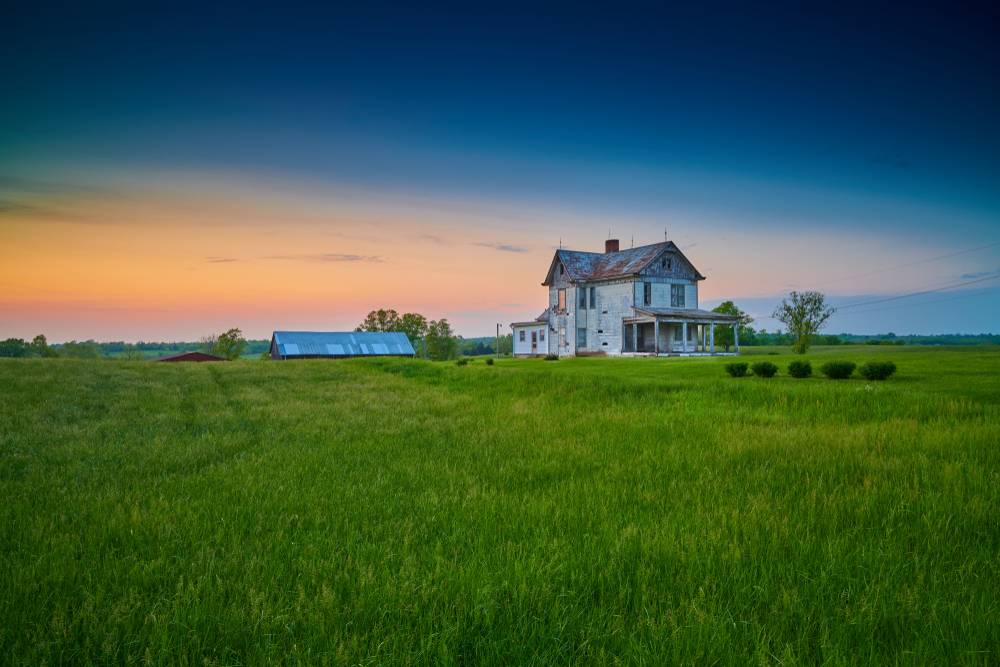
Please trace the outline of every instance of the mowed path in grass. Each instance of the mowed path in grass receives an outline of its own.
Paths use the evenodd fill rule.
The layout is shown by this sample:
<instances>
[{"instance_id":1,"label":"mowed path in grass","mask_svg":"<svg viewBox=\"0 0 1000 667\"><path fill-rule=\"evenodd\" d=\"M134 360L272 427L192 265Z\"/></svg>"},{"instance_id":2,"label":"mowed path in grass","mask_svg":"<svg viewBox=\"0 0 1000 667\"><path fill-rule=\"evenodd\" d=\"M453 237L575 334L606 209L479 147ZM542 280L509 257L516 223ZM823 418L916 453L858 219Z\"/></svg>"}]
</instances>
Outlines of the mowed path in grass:
<instances>
[{"instance_id":1,"label":"mowed path in grass","mask_svg":"<svg viewBox=\"0 0 1000 667\"><path fill-rule=\"evenodd\" d=\"M996 664L1000 658L1000 352L993 349L849 349L807 355L815 367L831 357L895 360L900 372L886 383L783 377L792 355L771 356L783 375L772 379L724 377L724 359L582 359L473 362L467 366L394 360L162 364L0 359L0 664L313 665L731 664L735 665Z\"/></svg>"}]
</instances>

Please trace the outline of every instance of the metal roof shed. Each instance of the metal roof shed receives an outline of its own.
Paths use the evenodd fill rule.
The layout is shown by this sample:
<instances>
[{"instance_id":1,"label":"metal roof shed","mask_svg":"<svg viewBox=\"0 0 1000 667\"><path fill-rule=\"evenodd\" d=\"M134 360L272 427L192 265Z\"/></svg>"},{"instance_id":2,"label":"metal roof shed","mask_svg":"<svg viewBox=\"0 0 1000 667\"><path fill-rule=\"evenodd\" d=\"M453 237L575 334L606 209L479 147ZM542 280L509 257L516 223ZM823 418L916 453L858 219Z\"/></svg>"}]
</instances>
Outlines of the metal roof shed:
<instances>
[{"instance_id":1,"label":"metal roof shed","mask_svg":"<svg viewBox=\"0 0 1000 667\"><path fill-rule=\"evenodd\" d=\"M415 352L406 335L401 332L305 332L275 331L272 337L270 355L272 359L277 360L327 358L332 359L342 358L398 356L413 357Z\"/></svg>"}]
</instances>

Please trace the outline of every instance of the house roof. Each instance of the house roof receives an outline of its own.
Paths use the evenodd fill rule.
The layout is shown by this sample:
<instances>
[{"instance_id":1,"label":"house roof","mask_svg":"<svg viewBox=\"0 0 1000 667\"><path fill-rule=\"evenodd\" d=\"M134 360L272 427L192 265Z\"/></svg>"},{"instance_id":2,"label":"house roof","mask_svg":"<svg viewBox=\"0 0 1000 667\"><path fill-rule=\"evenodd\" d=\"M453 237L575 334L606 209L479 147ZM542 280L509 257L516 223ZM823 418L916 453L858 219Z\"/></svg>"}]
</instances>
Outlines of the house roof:
<instances>
[{"instance_id":1,"label":"house roof","mask_svg":"<svg viewBox=\"0 0 1000 667\"><path fill-rule=\"evenodd\" d=\"M661 243L608 253L595 253L565 250L557 250L551 264L545 280L541 285L545 286L552 285L557 264L562 263L572 282L600 280L635 275L643 270L665 251L676 253L694 268L673 242L668 241ZM703 280L704 276L694 269L697 280Z\"/></svg>"},{"instance_id":2,"label":"house roof","mask_svg":"<svg viewBox=\"0 0 1000 667\"><path fill-rule=\"evenodd\" d=\"M641 308L635 307L636 314L658 317L667 317L685 320L696 320L700 321L707 320L723 323L727 323L734 324L738 322L738 317L721 313L697 309L671 308Z\"/></svg>"},{"instance_id":3,"label":"house roof","mask_svg":"<svg viewBox=\"0 0 1000 667\"><path fill-rule=\"evenodd\" d=\"M513 323L509 326L515 327L520 326L532 326L546 324L549 322L549 315L550 311L547 307L535 320L531 321Z\"/></svg>"},{"instance_id":4,"label":"house roof","mask_svg":"<svg viewBox=\"0 0 1000 667\"><path fill-rule=\"evenodd\" d=\"M180 353L169 355L154 359L151 361L164 362L180 362L184 361L197 362L231 361L227 358L196 351L188 351Z\"/></svg>"},{"instance_id":5,"label":"house roof","mask_svg":"<svg viewBox=\"0 0 1000 667\"><path fill-rule=\"evenodd\" d=\"M320 356L384 356L403 355L410 356L416 354L406 335L401 332L308 332L274 331L272 340L277 346L279 355L287 357Z\"/></svg>"}]
</instances>

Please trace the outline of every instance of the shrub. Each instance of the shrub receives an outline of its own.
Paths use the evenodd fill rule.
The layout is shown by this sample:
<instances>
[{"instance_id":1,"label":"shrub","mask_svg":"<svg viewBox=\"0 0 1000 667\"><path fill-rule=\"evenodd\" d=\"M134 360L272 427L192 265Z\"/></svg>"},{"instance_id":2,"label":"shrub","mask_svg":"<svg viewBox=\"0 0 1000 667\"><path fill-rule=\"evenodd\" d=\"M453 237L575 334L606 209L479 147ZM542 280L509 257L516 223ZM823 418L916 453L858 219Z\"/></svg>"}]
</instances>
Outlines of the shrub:
<instances>
[{"instance_id":1,"label":"shrub","mask_svg":"<svg viewBox=\"0 0 1000 667\"><path fill-rule=\"evenodd\" d=\"M802 360L796 360L789 363L788 371L789 375L795 378L805 378L813 374L810 362Z\"/></svg>"},{"instance_id":2,"label":"shrub","mask_svg":"<svg viewBox=\"0 0 1000 667\"><path fill-rule=\"evenodd\" d=\"M549 361L558 361L559 359L558 355L554 354L549 354L544 357L544 360Z\"/></svg>"},{"instance_id":3,"label":"shrub","mask_svg":"<svg viewBox=\"0 0 1000 667\"><path fill-rule=\"evenodd\" d=\"M486 364L491 366L494 364L494 360L492 357L486 359Z\"/></svg>"},{"instance_id":4,"label":"shrub","mask_svg":"<svg viewBox=\"0 0 1000 667\"><path fill-rule=\"evenodd\" d=\"M771 351L767 352L768 357L769 356L777 356L778 354L778 352L774 351Z\"/></svg>"},{"instance_id":5,"label":"shrub","mask_svg":"<svg viewBox=\"0 0 1000 667\"><path fill-rule=\"evenodd\" d=\"M854 362L836 360L825 363L821 368L822 373L831 379L846 379L850 377L857 365Z\"/></svg>"},{"instance_id":6,"label":"shrub","mask_svg":"<svg viewBox=\"0 0 1000 667\"><path fill-rule=\"evenodd\" d=\"M467 365L468 361L468 359L459 359L456 363L457 365L462 366Z\"/></svg>"},{"instance_id":7,"label":"shrub","mask_svg":"<svg viewBox=\"0 0 1000 667\"><path fill-rule=\"evenodd\" d=\"M725 364L725 371L732 377L736 378L745 376L747 372L748 364L744 362L733 362Z\"/></svg>"},{"instance_id":8,"label":"shrub","mask_svg":"<svg viewBox=\"0 0 1000 667\"><path fill-rule=\"evenodd\" d=\"M859 374L867 380L876 381L881 381L886 379L895 373L897 369L895 364L890 361L869 361L861 366L858 370Z\"/></svg>"},{"instance_id":9,"label":"shrub","mask_svg":"<svg viewBox=\"0 0 1000 667\"><path fill-rule=\"evenodd\" d=\"M771 378L777 373L778 368L775 364L765 361L754 363L751 368L754 376L765 378Z\"/></svg>"}]
</instances>

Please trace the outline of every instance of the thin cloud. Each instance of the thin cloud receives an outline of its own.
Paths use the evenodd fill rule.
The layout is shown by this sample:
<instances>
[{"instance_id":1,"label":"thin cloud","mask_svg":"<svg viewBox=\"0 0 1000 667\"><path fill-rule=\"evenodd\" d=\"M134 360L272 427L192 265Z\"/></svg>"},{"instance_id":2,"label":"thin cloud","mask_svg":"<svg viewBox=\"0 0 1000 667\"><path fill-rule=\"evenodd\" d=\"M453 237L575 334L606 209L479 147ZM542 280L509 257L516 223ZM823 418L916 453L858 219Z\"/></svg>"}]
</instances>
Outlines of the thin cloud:
<instances>
[{"instance_id":1,"label":"thin cloud","mask_svg":"<svg viewBox=\"0 0 1000 667\"><path fill-rule=\"evenodd\" d=\"M473 243L472 245L491 248L502 251L508 252L523 253L528 252L528 250L521 246L490 243Z\"/></svg>"},{"instance_id":2,"label":"thin cloud","mask_svg":"<svg viewBox=\"0 0 1000 667\"><path fill-rule=\"evenodd\" d=\"M963 279L973 279L985 276L994 275L992 274L1000 273L1000 271L985 271L987 272L971 273L964 274L960 276Z\"/></svg>"},{"instance_id":3,"label":"thin cloud","mask_svg":"<svg viewBox=\"0 0 1000 667\"><path fill-rule=\"evenodd\" d=\"M385 260L379 256L368 256L349 254L331 254L314 254L271 256L265 257L262 259L275 260L299 261L312 262L372 262L379 263Z\"/></svg>"},{"instance_id":4,"label":"thin cloud","mask_svg":"<svg viewBox=\"0 0 1000 667\"><path fill-rule=\"evenodd\" d=\"M687 245L682 247L681 250L684 250L692 248L697 246L697 243L693 243L689 245Z\"/></svg>"},{"instance_id":5,"label":"thin cloud","mask_svg":"<svg viewBox=\"0 0 1000 667\"><path fill-rule=\"evenodd\" d=\"M915 163L906 157L908 151L901 151L897 150L891 152L886 155L872 158L869 160L869 164L880 165L900 169L908 169Z\"/></svg>"},{"instance_id":6,"label":"thin cloud","mask_svg":"<svg viewBox=\"0 0 1000 667\"><path fill-rule=\"evenodd\" d=\"M239 260L232 258L208 257L207 261L211 263L220 263L235 262Z\"/></svg>"}]
</instances>

